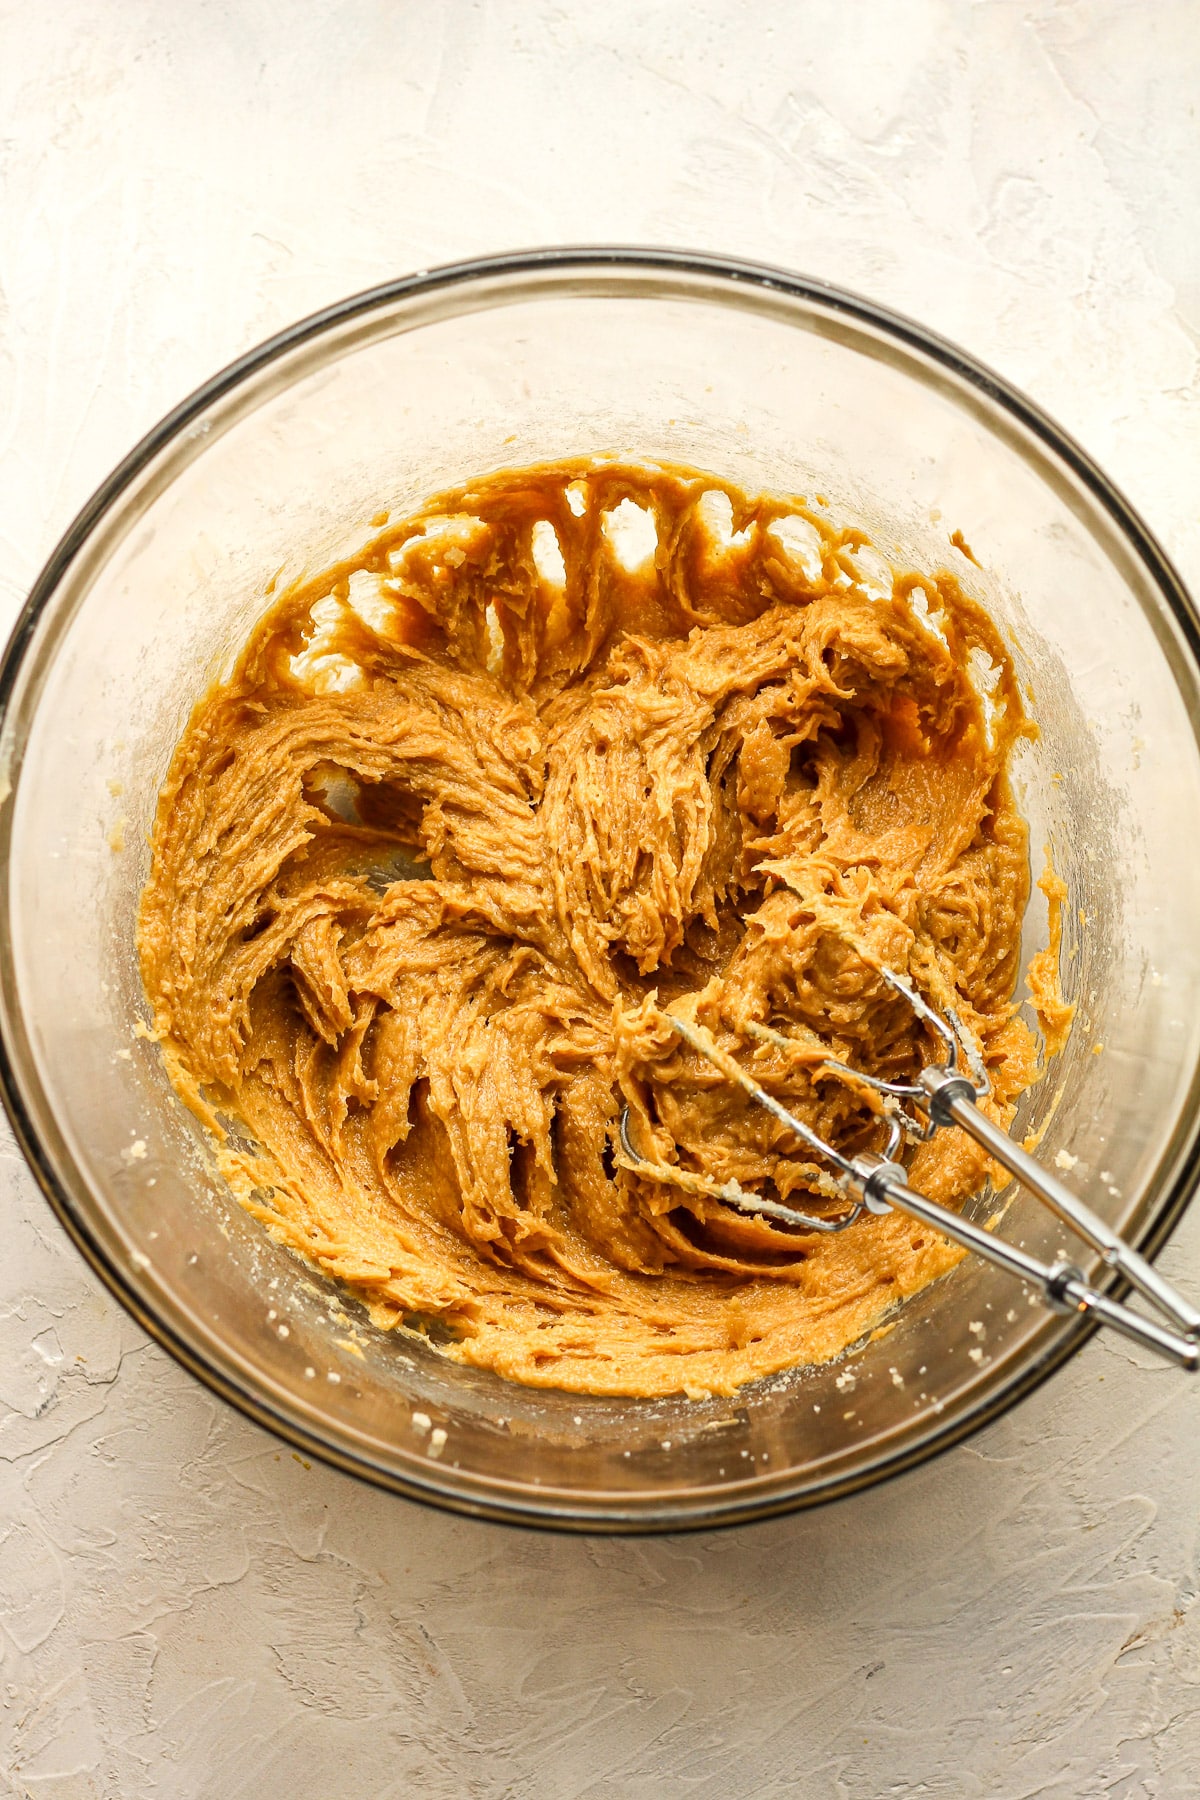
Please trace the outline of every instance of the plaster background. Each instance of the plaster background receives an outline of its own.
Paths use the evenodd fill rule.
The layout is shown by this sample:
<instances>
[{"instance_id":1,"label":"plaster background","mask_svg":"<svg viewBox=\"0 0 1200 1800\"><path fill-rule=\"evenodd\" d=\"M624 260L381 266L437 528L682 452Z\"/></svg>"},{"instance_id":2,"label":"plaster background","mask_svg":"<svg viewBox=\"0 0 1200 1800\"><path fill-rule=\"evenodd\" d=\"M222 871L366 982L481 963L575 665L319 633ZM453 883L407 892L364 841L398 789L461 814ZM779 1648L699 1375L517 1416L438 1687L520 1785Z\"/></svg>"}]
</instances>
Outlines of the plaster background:
<instances>
[{"instance_id":1,"label":"plaster background","mask_svg":"<svg viewBox=\"0 0 1200 1800\"><path fill-rule=\"evenodd\" d=\"M722 1535L641 1542L558 1539L439 1516L308 1465L218 1403L143 1338L70 1249L6 1136L0 1145L0 1791L29 1800L343 1800L774 1799L1186 1800L1200 1769L1200 1384L1099 1340L1018 1411L932 1466L832 1509ZM312 307L391 275L464 255L559 240L684 244L777 261L850 286L928 322L1021 384L1076 434L1126 490L1200 590L1200 127L1200 20L1191 1L797 0L785 7L730 0L291 0L0 0L0 622L6 630L49 547L108 467L177 399L226 360ZM1163 1258L1174 1279L1200 1290L1200 1209Z\"/></svg>"}]
</instances>

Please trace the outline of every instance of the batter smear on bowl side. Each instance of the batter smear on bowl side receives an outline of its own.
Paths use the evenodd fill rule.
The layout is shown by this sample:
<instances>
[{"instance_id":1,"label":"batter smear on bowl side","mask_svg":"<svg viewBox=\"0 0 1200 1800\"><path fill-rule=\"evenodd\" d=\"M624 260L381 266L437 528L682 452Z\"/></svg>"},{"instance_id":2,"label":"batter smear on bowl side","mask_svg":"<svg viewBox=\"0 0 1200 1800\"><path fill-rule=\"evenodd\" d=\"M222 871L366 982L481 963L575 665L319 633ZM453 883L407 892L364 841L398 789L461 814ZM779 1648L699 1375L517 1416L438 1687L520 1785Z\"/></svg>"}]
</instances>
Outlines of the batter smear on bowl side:
<instances>
[{"instance_id":1,"label":"batter smear on bowl side","mask_svg":"<svg viewBox=\"0 0 1200 1800\"><path fill-rule=\"evenodd\" d=\"M363 1299L377 1323L429 1331L447 1354L527 1384L620 1396L729 1392L757 1376L835 1355L962 1254L900 1214L865 1219L837 1237L808 1235L637 1175L623 1162L617 1123L626 1104L642 1154L820 1212L844 1206L802 1146L679 1040L662 1011L698 1023L824 1137L851 1153L879 1141L867 1096L821 1071L825 1056L889 1076L929 1061L929 1039L878 970L903 970L940 1006L954 1008L983 1051L1001 1124L1039 1070L1036 1035L1015 1010L1021 926L1029 891L1027 836L1006 775L1012 744L1029 731L1007 649L988 616L947 576L894 575L857 530L836 531L796 500L748 497L720 479L683 470L582 462L492 475L383 527L363 553L275 598L226 679L196 706L161 794L138 945L155 1030L178 1093L212 1129L225 1178L270 1231ZM914 1155L912 1185L951 1205L978 1189L988 1164L959 1131L943 1131ZM1051 1043L1065 1023L1054 955L1040 958L1032 985ZM791 1044L756 1039L751 1024L770 1026Z\"/></svg>"}]
</instances>

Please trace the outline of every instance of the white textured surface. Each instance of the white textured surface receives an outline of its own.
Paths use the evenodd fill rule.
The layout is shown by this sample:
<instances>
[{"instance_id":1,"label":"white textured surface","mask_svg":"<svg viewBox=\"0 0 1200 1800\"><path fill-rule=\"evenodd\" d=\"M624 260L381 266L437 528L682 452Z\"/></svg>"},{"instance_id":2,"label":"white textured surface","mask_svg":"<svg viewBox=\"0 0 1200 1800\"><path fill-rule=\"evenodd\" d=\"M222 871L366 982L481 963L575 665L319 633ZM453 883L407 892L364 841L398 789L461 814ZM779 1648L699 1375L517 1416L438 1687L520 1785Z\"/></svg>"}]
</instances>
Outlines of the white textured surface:
<instances>
[{"instance_id":1,"label":"white textured surface","mask_svg":"<svg viewBox=\"0 0 1200 1800\"><path fill-rule=\"evenodd\" d=\"M429 1514L300 1460L210 1398L128 1323L69 1247L10 1145L0 1151L0 1792L49 1800L433 1796L433 1800L874 1799L897 1794L948 1800L1191 1800L1200 1785L1200 1384L1097 1342L1018 1412L932 1466L834 1509L716 1537L636 1542L549 1539ZM456 256L534 243L609 239L694 245L776 260L865 291L942 329L1023 385L1079 435L1143 510L1199 587L1200 39L1194 0L1077 0L1072 4L716 0L468 4L466 0L53 0L0 0L0 608L6 625L55 538L93 486L145 428L211 370L294 316L383 277ZM1180 1282L1200 1290L1200 1212L1164 1259Z\"/></svg>"}]
</instances>

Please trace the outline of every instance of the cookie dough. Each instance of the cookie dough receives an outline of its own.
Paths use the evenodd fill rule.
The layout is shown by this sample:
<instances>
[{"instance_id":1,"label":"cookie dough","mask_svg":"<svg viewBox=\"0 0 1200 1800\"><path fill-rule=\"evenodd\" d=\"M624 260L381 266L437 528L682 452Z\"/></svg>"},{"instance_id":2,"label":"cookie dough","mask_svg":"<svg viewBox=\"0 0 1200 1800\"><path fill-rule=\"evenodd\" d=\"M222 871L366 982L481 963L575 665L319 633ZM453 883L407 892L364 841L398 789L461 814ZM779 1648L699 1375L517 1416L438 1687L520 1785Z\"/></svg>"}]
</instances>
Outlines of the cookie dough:
<instances>
[{"instance_id":1,"label":"cookie dough","mask_svg":"<svg viewBox=\"0 0 1200 1800\"><path fill-rule=\"evenodd\" d=\"M839 1236L805 1235L631 1172L616 1135L625 1104L643 1154L816 1210L841 1207L813 1159L678 1039L663 1011L697 1022L829 1140L853 1151L879 1142L879 1123L862 1094L821 1070L827 1054L874 1073L903 1074L930 1058L929 1040L877 971L903 969L936 1001L954 1004L984 1051L999 1121L1038 1072L1037 1038L1013 1003L1029 882L1027 836L1006 776L1013 742L1029 731L1006 647L987 615L948 575L896 574L856 529L834 529L820 504L746 494L696 471L583 462L491 475L379 529L361 554L275 596L235 667L194 709L160 798L138 944L153 1025L178 1093L210 1128L225 1178L273 1234L354 1292L381 1326L425 1331L447 1354L526 1384L613 1395L725 1393L782 1367L830 1358L957 1260L957 1250L901 1214L866 1219ZM944 1203L961 1203L985 1178L986 1160L960 1133L945 1131L915 1154L911 1180ZM1040 968L1035 1001L1062 1027L1055 958ZM751 1024L772 1026L788 1047L756 1040Z\"/></svg>"}]
</instances>

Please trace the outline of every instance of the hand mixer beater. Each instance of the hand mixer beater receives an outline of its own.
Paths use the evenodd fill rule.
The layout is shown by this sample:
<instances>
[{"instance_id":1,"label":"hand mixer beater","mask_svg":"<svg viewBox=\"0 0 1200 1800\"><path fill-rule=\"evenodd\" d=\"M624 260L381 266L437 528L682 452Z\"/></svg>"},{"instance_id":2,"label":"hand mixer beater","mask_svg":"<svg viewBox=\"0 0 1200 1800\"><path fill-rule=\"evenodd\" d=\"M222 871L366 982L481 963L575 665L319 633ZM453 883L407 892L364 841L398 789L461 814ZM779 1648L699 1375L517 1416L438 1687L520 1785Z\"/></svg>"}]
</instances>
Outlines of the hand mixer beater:
<instances>
[{"instance_id":1,"label":"hand mixer beater","mask_svg":"<svg viewBox=\"0 0 1200 1800\"><path fill-rule=\"evenodd\" d=\"M1057 1313L1083 1315L1109 1326L1189 1371L1200 1370L1200 1313L1148 1261L979 1108L990 1087L981 1056L955 1012L939 1013L904 976L882 967L878 973L909 1005L945 1048L945 1061L924 1065L914 1081L884 1080L828 1058L821 1066L827 1072L880 1095L887 1135L883 1149L847 1157L798 1118L718 1045L708 1032L666 1010L661 1016L676 1034L834 1169L833 1182L852 1202L841 1214L823 1217L748 1191L733 1179L719 1183L674 1164L642 1157L632 1140L629 1107L622 1113L619 1134L624 1163L634 1173L721 1201L746 1214L761 1216L806 1233L832 1234L848 1229L866 1214L884 1214L896 1207L1026 1283ZM1098 1253L1105 1264L1141 1294L1169 1324L1145 1316L1088 1283L1079 1267L1065 1259L1049 1263L913 1189L897 1157L904 1137L924 1140L948 1126L958 1126ZM787 1049L793 1040L753 1021L746 1027L751 1036Z\"/></svg>"}]
</instances>

